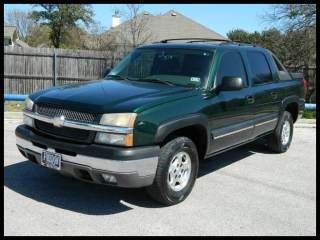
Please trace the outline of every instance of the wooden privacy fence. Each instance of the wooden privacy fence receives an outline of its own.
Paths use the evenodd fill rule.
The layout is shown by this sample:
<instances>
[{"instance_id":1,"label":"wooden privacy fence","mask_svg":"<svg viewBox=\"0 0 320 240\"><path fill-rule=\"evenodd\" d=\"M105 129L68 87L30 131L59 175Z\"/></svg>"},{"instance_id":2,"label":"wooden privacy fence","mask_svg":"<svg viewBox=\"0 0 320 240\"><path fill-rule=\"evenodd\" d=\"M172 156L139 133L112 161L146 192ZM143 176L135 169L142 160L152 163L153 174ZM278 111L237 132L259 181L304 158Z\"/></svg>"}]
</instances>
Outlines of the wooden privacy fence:
<instances>
[{"instance_id":1,"label":"wooden privacy fence","mask_svg":"<svg viewBox=\"0 0 320 240\"><path fill-rule=\"evenodd\" d=\"M4 93L25 94L29 94L35 91L48 88L57 85L76 83L102 78L107 68L112 67L118 62L119 62L124 53L107 52L83 50L57 49L47 48L14 48L5 46L4 49Z\"/></svg>"},{"instance_id":2,"label":"wooden privacy fence","mask_svg":"<svg viewBox=\"0 0 320 240\"><path fill-rule=\"evenodd\" d=\"M76 83L98 79L103 77L106 68L113 67L126 53L106 51L78 50L63 49L43 48L24 48L5 46L4 49L4 94L29 94L33 92L51 87L57 85ZM316 67L312 66L307 69L300 66L287 66L287 70L295 72L303 72L305 77L308 81L308 92L307 101L315 102L316 74Z\"/></svg>"}]
</instances>

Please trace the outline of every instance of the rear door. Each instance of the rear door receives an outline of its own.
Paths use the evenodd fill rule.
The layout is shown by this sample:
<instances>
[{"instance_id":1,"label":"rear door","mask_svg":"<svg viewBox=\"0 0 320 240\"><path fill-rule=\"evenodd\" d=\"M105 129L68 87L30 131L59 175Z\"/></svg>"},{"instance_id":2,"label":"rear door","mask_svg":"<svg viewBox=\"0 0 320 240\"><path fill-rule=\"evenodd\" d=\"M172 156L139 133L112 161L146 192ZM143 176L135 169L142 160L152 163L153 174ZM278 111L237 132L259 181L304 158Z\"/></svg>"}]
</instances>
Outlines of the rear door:
<instances>
[{"instance_id":1,"label":"rear door","mask_svg":"<svg viewBox=\"0 0 320 240\"><path fill-rule=\"evenodd\" d=\"M277 123L279 117L280 109L280 101L281 99L279 87L277 83L277 80L272 72L272 61L271 63L269 57L266 52L259 50L253 49L251 50L247 50L248 73L251 84L251 93L253 98L254 104L253 110L255 127L254 128L254 137L270 131L274 129Z\"/></svg>"}]
</instances>

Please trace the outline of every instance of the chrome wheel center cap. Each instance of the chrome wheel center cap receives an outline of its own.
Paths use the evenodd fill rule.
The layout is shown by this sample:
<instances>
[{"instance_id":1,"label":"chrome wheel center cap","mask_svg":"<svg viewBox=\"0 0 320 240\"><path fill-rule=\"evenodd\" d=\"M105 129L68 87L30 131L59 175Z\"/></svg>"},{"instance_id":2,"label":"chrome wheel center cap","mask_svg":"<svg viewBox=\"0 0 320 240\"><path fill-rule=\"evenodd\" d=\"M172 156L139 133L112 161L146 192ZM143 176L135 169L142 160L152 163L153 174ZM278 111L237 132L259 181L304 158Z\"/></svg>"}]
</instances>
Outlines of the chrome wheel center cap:
<instances>
[{"instance_id":1,"label":"chrome wheel center cap","mask_svg":"<svg viewBox=\"0 0 320 240\"><path fill-rule=\"evenodd\" d=\"M282 128L281 139L282 145L286 145L289 141L291 132L290 125L289 121L285 121Z\"/></svg>"},{"instance_id":2,"label":"chrome wheel center cap","mask_svg":"<svg viewBox=\"0 0 320 240\"><path fill-rule=\"evenodd\" d=\"M167 178L167 183L170 188L174 191L179 191L183 189L188 183L190 178L191 168L191 159L189 154L185 152L178 152L172 159L169 166Z\"/></svg>"}]
</instances>

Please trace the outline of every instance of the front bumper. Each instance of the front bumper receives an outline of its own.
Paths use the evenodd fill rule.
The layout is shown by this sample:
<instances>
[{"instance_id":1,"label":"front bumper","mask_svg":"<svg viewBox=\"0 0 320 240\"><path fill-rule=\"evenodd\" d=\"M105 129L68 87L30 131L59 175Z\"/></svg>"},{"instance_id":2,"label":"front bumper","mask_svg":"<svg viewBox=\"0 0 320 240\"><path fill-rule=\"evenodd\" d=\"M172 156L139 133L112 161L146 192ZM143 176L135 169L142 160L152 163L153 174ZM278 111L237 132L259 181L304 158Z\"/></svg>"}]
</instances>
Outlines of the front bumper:
<instances>
[{"instance_id":1,"label":"front bumper","mask_svg":"<svg viewBox=\"0 0 320 240\"><path fill-rule=\"evenodd\" d=\"M54 139L46 137L37 133L25 125L21 125L16 128L16 144L21 153L30 160L36 163L40 164L41 156L42 151L49 148L62 155L61 169L61 174L70 175L81 180L110 185L133 188L147 186L152 184L155 176L158 162L158 157L160 149L159 146L137 147L128 148L107 146L96 144L78 144ZM111 175L116 178L116 183L106 182L102 176L103 173Z\"/></svg>"}]
</instances>

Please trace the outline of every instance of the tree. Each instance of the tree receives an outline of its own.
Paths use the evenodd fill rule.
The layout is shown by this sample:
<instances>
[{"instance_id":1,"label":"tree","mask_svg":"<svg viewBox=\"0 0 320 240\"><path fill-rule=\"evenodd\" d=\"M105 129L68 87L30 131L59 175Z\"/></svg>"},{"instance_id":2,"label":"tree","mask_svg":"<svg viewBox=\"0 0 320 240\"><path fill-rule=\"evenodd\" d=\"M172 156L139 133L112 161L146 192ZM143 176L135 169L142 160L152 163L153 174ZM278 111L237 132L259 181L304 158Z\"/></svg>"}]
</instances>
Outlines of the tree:
<instances>
[{"instance_id":1,"label":"tree","mask_svg":"<svg viewBox=\"0 0 320 240\"><path fill-rule=\"evenodd\" d=\"M305 78L308 82L308 92L307 96L311 95L315 89L315 74L312 78L309 74L309 70L310 66L316 66L316 4L279 4L273 6L273 12L266 13L263 17L265 21L274 23L279 25L280 29L284 30L286 34L286 38L285 42L288 55L287 59L289 64L299 67L300 71L303 70Z\"/></svg>"},{"instance_id":2,"label":"tree","mask_svg":"<svg viewBox=\"0 0 320 240\"><path fill-rule=\"evenodd\" d=\"M288 51L285 44L285 34L282 33L278 30L274 28L260 32L254 31L256 32L250 33L243 30L239 29L234 30L227 33L228 38L233 41L252 43L270 50L272 52L278 57L280 61L286 63L288 59L287 53Z\"/></svg>"},{"instance_id":3,"label":"tree","mask_svg":"<svg viewBox=\"0 0 320 240\"><path fill-rule=\"evenodd\" d=\"M114 35L105 33L105 30L99 22L94 22L96 23L91 24L89 34L84 35L84 47L85 49L96 50L105 51L109 51L113 50L113 47L115 43L115 37Z\"/></svg>"},{"instance_id":4,"label":"tree","mask_svg":"<svg viewBox=\"0 0 320 240\"><path fill-rule=\"evenodd\" d=\"M19 37L24 41L31 28L34 23L34 22L29 16L30 13L26 11L14 10L10 10L12 11L8 11L6 15L6 24L16 26Z\"/></svg>"},{"instance_id":5,"label":"tree","mask_svg":"<svg viewBox=\"0 0 320 240\"><path fill-rule=\"evenodd\" d=\"M141 12L141 5L137 4L127 4L128 14L127 12L129 19L129 29L131 37L133 47L137 47L138 45L146 42L151 36L150 32L148 32L147 26L148 20L147 15L143 15L145 14Z\"/></svg>"},{"instance_id":6,"label":"tree","mask_svg":"<svg viewBox=\"0 0 320 240\"><path fill-rule=\"evenodd\" d=\"M307 94L306 99L309 100L309 98L315 90L315 75L309 71L310 66L315 66L316 61L315 40L316 38L315 31L310 31L311 35L306 38L304 30L290 30L286 32L281 32L274 28L265 31L259 32L250 33L239 29L231 31L227 34L228 38L233 41L250 42L261 46L268 49L274 53L279 59L283 63L287 66L289 71L303 71L305 79L309 81L308 86L308 90Z\"/></svg>"},{"instance_id":7,"label":"tree","mask_svg":"<svg viewBox=\"0 0 320 240\"><path fill-rule=\"evenodd\" d=\"M49 27L45 25L41 26L41 25L36 24L31 27L27 36L26 36L25 40L28 45L32 47L51 47L50 36L50 29Z\"/></svg>"},{"instance_id":8,"label":"tree","mask_svg":"<svg viewBox=\"0 0 320 240\"><path fill-rule=\"evenodd\" d=\"M227 33L227 37L231 40L233 41L237 41L247 43L259 44L261 41L261 37L260 33L256 31L252 33L247 32L241 29L236 29Z\"/></svg>"},{"instance_id":9,"label":"tree","mask_svg":"<svg viewBox=\"0 0 320 240\"><path fill-rule=\"evenodd\" d=\"M149 15L142 11L142 5L138 4L127 4L125 10L120 13L120 15L126 18L126 21L117 28L113 29L112 33L118 36L119 41L120 41L124 51L128 51L128 48L134 48L141 44L146 42L152 38L152 33L148 27Z\"/></svg>"},{"instance_id":10,"label":"tree","mask_svg":"<svg viewBox=\"0 0 320 240\"><path fill-rule=\"evenodd\" d=\"M59 48L62 44L64 39L69 35L68 31L73 28L79 27L81 22L86 26L93 22L92 18L93 14L90 5L82 4L39 4L45 10L39 11L33 11L30 16L37 22L50 28L50 39L52 44L55 48Z\"/></svg>"},{"instance_id":11,"label":"tree","mask_svg":"<svg viewBox=\"0 0 320 240\"><path fill-rule=\"evenodd\" d=\"M316 4L277 4L273 6L273 12L268 12L262 16L263 20L270 23L274 23L279 24L280 29L287 31L291 30L314 29L316 28Z\"/></svg>"}]
</instances>

